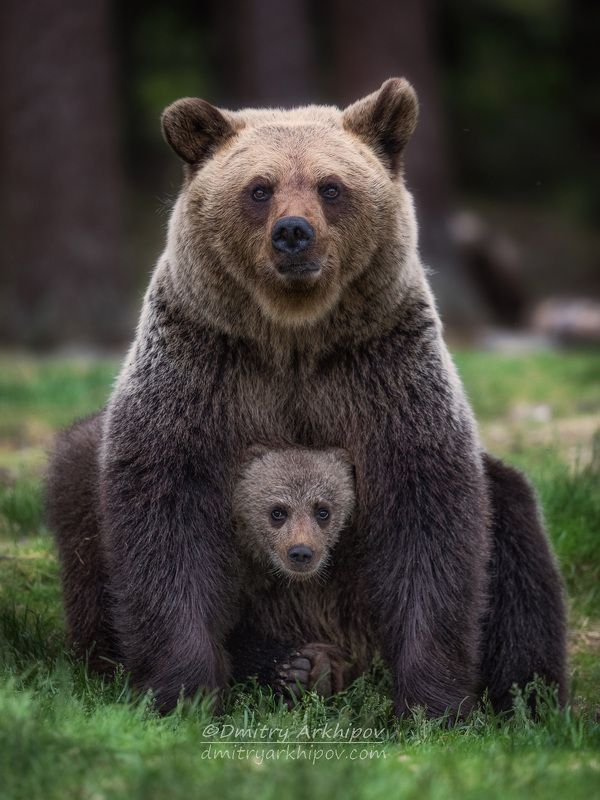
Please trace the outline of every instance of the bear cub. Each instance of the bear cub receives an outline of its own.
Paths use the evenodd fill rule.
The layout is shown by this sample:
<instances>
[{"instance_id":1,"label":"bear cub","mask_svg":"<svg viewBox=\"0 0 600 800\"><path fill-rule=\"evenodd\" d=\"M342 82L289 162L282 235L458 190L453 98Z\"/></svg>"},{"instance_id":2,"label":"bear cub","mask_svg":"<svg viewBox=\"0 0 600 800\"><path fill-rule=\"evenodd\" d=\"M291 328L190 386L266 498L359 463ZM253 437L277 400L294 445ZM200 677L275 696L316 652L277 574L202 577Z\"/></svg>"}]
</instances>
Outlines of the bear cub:
<instances>
[{"instance_id":1,"label":"bear cub","mask_svg":"<svg viewBox=\"0 0 600 800\"><path fill-rule=\"evenodd\" d=\"M354 469L346 451L340 449L316 450L295 447L277 450L255 447L246 454L233 494L233 516L243 571L264 576L268 584L273 577L290 585L295 582L322 584L327 578L327 567L331 560L333 548L352 517L355 504ZM287 659L277 666L273 688L289 699L299 696L303 690L315 690L324 697L343 689L345 662L341 649L335 642L309 642L292 650ZM304 604L305 612L320 614L319 593L315 592L311 602ZM255 602L261 603L260 576L255 593ZM304 589L310 593L310 585Z\"/></svg>"},{"instance_id":2,"label":"bear cub","mask_svg":"<svg viewBox=\"0 0 600 800\"><path fill-rule=\"evenodd\" d=\"M322 450L310 450L302 448L290 448L279 450L250 450L250 457L245 462L233 493L233 511L239 545L261 565L294 580L303 580L317 577L325 571L332 549L351 518L355 503L354 477L352 465L346 452L340 449Z\"/></svg>"}]
</instances>

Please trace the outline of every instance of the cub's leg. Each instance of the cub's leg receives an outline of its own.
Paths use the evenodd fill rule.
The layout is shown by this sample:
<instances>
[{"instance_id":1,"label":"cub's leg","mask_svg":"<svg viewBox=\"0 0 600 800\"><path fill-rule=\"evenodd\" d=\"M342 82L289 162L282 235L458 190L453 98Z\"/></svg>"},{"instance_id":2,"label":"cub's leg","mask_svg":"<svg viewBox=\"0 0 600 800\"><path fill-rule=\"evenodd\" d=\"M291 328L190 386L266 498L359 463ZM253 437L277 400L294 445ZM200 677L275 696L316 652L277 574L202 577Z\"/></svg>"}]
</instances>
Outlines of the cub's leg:
<instances>
[{"instance_id":1,"label":"cub's leg","mask_svg":"<svg viewBox=\"0 0 600 800\"><path fill-rule=\"evenodd\" d=\"M88 658L88 665L96 671L105 672L112 670L117 656L113 632L108 617L104 570L100 549L96 494L98 479L97 459L102 427L102 413L79 421L60 435L50 461L46 490L46 512L49 525L56 539L61 569L62 586L69 640L79 655Z\"/></svg>"},{"instance_id":2,"label":"cub's leg","mask_svg":"<svg viewBox=\"0 0 600 800\"><path fill-rule=\"evenodd\" d=\"M566 616L561 577L544 530L534 492L521 473L486 454L484 460L491 491L493 514L493 547L490 569L489 606L485 620L482 646L482 689L486 688L495 711L508 710L512 704L511 687L515 684L522 688L537 675L558 687L559 701L565 703L567 696L566 642Z\"/></svg>"},{"instance_id":3,"label":"cub's leg","mask_svg":"<svg viewBox=\"0 0 600 800\"><path fill-rule=\"evenodd\" d=\"M260 685L271 687L275 693L282 695L289 701L299 697L303 691L315 690L325 697L342 690L346 682L347 664L340 649L333 645L315 642L299 646L295 645L289 641L274 641L252 625L240 623L229 636L227 647L231 663L233 681L242 682L255 677Z\"/></svg>"}]
</instances>

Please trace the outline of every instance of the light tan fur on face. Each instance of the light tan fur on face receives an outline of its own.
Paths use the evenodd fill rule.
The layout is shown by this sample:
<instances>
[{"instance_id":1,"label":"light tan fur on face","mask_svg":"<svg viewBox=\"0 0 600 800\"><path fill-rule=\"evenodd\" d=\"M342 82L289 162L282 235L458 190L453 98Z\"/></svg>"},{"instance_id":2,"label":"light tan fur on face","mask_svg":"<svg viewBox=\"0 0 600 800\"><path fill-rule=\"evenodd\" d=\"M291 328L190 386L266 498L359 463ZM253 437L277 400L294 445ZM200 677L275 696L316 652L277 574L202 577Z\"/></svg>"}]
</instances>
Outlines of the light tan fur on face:
<instances>
[{"instance_id":1,"label":"light tan fur on face","mask_svg":"<svg viewBox=\"0 0 600 800\"><path fill-rule=\"evenodd\" d=\"M406 81L395 79L385 83L381 90L342 111L334 107L315 106L293 109L222 111L196 100L178 101L164 113L164 127L168 141L187 163L187 179L172 216L164 269L172 272L179 299L199 321L205 317L231 333L238 327L241 310L246 332L251 327L258 337L264 324L299 330L325 319L350 299L363 272L371 285L384 270L390 298L400 290L399 284L413 279L416 230L411 199L401 179L401 152L415 125L417 104L414 93ZM284 279L278 270L280 258L270 243L274 223L284 216L304 216L316 233L306 258L320 267L319 273L298 285ZM331 178L343 188L338 204L325 204L318 188ZM251 200L252 186L267 183L273 194L264 206ZM389 274L383 251L394 259L394 274ZM197 115L196 129L186 118ZM194 128L203 134L197 142L193 137Z\"/></svg>"},{"instance_id":2,"label":"light tan fur on face","mask_svg":"<svg viewBox=\"0 0 600 800\"><path fill-rule=\"evenodd\" d=\"M325 568L332 549L352 515L355 499L353 470L346 452L341 450L312 450L301 448L290 448L278 450L263 450L246 461L242 467L233 495L233 511L238 538L246 558L253 559L270 569L297 580L316 576ZM297 568L287 555L293 545L305 545L313 551L313 559L304 569ZM275 524L270 514L274 508L283 508L288 515L282 524ZM319 523L315 513L320 507L329 510L329 518L326 523Z\"/></svg>"}]
</instances>

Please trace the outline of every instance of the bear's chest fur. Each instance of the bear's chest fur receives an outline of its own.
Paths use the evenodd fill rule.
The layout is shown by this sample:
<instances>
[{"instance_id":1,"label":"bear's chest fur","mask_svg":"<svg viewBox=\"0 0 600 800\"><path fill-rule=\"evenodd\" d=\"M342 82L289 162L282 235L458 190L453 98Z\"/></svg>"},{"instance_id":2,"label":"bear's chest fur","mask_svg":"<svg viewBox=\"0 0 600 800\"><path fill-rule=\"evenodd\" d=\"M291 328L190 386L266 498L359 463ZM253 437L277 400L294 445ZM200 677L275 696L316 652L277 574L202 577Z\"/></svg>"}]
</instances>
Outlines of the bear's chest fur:
<instances>
[{"instance_id":1,"label":"bear's chest fur","mask_svg":"<svg viewBox=\"0 0 600 800\"><path fill-rule=\"evenodd\" d=\"M234 369L230 366L226 385L215 385L215 401L219 406L220 418L228 422L228 431L236 430L237 439L244 448L258 442L269 444L287 443L319 448L331 446L349 447L362 440L371 427L377 427L383 415L389 415L390 399L407 419L425 419L432 405L430 398L434 390L428 391L425 377L419 392L413 389L410 367L404 365L399 357L388 354L382 355L374 348L361 353L324 360L291 358L287 364L272 364L241 354ZM425 375L425 367L421 367L421 375Z\"/></svg>"}]
</instances>

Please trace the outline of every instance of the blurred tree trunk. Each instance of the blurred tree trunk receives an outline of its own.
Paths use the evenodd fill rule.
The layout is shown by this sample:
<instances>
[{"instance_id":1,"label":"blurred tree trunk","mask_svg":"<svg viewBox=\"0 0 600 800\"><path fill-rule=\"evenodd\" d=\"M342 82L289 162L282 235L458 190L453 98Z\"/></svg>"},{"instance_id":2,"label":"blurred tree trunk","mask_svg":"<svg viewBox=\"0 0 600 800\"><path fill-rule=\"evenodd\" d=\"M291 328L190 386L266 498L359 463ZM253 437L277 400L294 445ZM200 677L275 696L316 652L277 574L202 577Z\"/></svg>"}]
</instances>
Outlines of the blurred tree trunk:
<instances>
[{"instance_id":1,"label":"blurred tree trunk","mask_svg":"<svg viewBox=\"0 0 600 800\"><path fill-rule=\"evenodd\" d=\"M570 87L576 87L577 91L568 99L576 128L576 139L580 144L579 150L580 156L575 162L574 168L578 173L574 180L596 187L596 191L591 194L589 212L590 221L594 224L600 215L600 193L597 189L600 182L600 97L597 78L599 74L597 47L600 34L600 6L587 0L572 0L565 8L565 19L564 23L566 43L565 60L569 68L569 79Z\"/></svg>"},{"instance_id":2,"label":"blurred tree trunk","mask_svg":"<svg viewBox=\"0 0 600 800\"><path fill-rule=\"evenodd\" d=\"M220 41L228 45L222 48L221 69L223 92L221 102L236 106L287 106L309 102L313 99L314 85L314 52L306 0L243 0L215 0L215 15Z\"/></svg>"},{"instance_id":3,"label":"blurred tree trunk","mask_svg":"<svg viewBox=\"0 0 600 800\"><path fill-rule=\"evenodd\" d=\"M449 160L435 57L435 0L332 0L331 26L333 37L333 90L335 98L341 103L347 103L376 89L386 78L397 75L408 77L419 95L420 111L419 124L413 140L407 148L406 163L407 181L415 199L420 227L420 246L426 263L435 269L432 281L446 319L460 325L470 325L474 320L475 302L471 285L462 269L450 235L448 223L452 207L452 171Z\"/></svg>"},{"instance_id":4,"label":"blurred tree trunk","mask_svg":"<svg viewBox=\"0 0 600 800\"><path fill-rule=\"evenodd\" d=\"M3 0L1 15L1 54L0 93L3 115L0 144L2 269L0 281L0 340L5 343L48 347L66 342L109 343L122 339L124 325L127 281L119 259L121 218L120 202L121 178L117 151L116 91L110 42L109 0Z\"/></svg>"}]
</instances>

